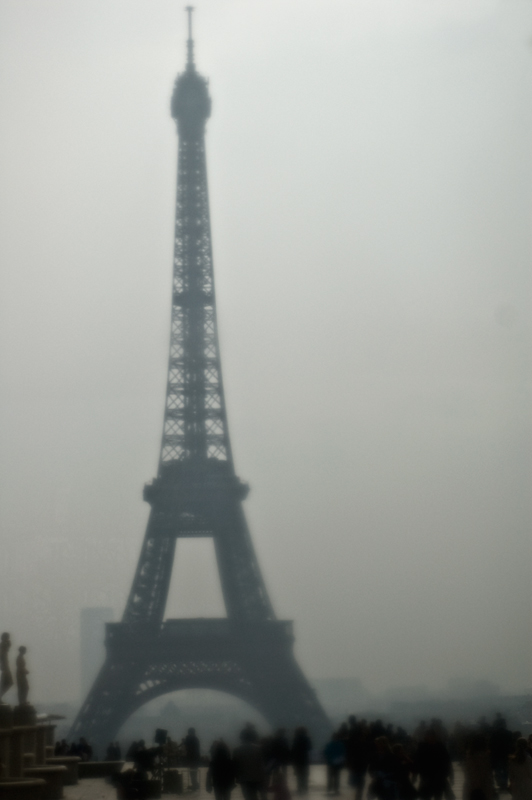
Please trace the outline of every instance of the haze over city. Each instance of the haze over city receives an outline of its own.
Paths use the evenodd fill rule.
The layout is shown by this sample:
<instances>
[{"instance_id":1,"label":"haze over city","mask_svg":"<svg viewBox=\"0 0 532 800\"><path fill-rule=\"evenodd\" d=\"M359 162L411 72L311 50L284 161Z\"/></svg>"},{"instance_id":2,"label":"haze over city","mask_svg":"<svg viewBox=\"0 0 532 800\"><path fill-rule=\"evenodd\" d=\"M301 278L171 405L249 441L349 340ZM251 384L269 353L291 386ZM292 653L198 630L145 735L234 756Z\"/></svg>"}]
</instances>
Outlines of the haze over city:
<instances>
[{"instance_id":1,"label":"haze over city","mask_svg":"<svg viewBox=\"0 0 532 800\"><path fill-rule=\"evenodd\" d=\"M423 684L436 692L458 677L492 682L511 694L531 690L530 338L532 5L524 1L425 1L201 0L195 11L196 64L208 81L214 107L206 131L218 322L230 432L237 474L252 487L244 506L264 577L278 617L295 621L297 659L310 678L357 677L370 692ZM149 511L141 489L157 472L168 359L177 143L169 106L175 76L184 68L186 29L182 5L173 1L4 0L0 13L0 169L1 347L0 592L1 627L27 648L34 701L80 700L80 609L108 605L120 620L134 573ZM211 540L179 540L166 616L225 615Z\"/></svg>"}]
</instances>

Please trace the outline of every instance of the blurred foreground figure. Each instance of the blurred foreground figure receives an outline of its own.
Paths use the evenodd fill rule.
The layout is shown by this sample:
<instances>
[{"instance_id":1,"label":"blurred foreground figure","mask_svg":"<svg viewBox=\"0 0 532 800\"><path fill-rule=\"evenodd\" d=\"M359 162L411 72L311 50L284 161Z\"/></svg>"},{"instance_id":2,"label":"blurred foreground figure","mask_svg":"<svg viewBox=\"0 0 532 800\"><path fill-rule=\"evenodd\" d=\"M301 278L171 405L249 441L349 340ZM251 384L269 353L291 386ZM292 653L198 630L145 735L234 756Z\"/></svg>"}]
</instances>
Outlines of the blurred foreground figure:
<instances>
[{"instance_id":1,"label":"blurred foreground figure","mask_svg":"<svg viewBox=\"0 0 532 800\"><path fill-rule=\"evenodd\" d=\"M375 739L374 752L369 764L369 772L372 778L372 782L368 788L368 796L382 800L395 800L396 792L396 763L387 736L380 736Z\"/></svg>"},{"instance_id":2,"label":"blurred foreground figure","mask_svg":"<svg viewBox=\"0 0 532 800\"><path fill-rule=\"evenodd\" d=\"M471 739L467 750L464 765L464 777L463 800L493 800L494 796L493 777L493 772L485 736L478 734Z\"/></svg>"},{"instance_id":3,"label":"blurred foreground figure","mask_svg":"<svg viewBox=\"0 0 532 800\"><path fill-rule=\"evenodd\" d=\"M426 731L424 740L419 744L415 761L415 769L420 777L419 796L424 800L441 800L444 794L449 795L450 786L448 782L453 782L453 773L452 764L449 753L443 742L439 740L434 729L430 728Z\"/></svg>"},{"instance_id":4,"label":"blurred foreground figure","mask_svg":"<svg viewBox=\"0 0 532 800\"><path fill-rule=\"evenodd\" d=\"M352 715L349 719L349 730L346 742L346 765L349 771L349 784L354 788L354 800L362 800L363 793L366 775L370 759L371 747L370 735L368 726L364 720L358 723Z\"/></svg>"},{"instance_id":5,"label":"blurred foreground figure","mask_svg":"<svg viewBox=\"0 0 532 800\"><path fill-rule=\"evenodd\" d=\"M221 739L214 743L211 749L210 773L212 786L214 792L215 800L230 800L231 792L235 784L235 766L228 745Z\"/></svg>"},{"instance_id":6,"label":"blurred foreground figure","mask_svg":"<svg viewBox=\"0 0 532 800\"><path fill-rule=\"evenodd\" d=\"M241 744L234 751L233 757L236 781L240 784L245 800L256 800L264 795L264 784L266 775L262 750L257 741L257 735L252 727L246 727L240 734Z\"/></svg>"},{"instance_id":7,"label":"blurred foreground figure","mask_svg":"<svg viewBox=\"0 0 532 800\"><path fill-rule=\"evenodd\" d=\"M394 759L394 764L396 787L396 796L397 800L415 800L418 796L418 792L411 780L411 776L414 770L414 763L407 753L404 747L401 743L397 743L392 746L392 751Z\"/></svg>"},{"instance_id":8,"label":"blurred foreground figure","mask_svg":"<svg viewBox=\"0 0 532 800\"><path fill-rule=\"evenodd\" d=\"M190 771L191 787L194 792L200 788L198 778L198 771L200 763L200 743L194 728L189 728L186 736L184 740L185 757Z\"/></svg>"},{"instance_id":9,"label":"blurred foreground figure","mask_svg":"<svg viewBox=\"0 0 532 800\"><path fill-rule=\"evenodd\" d=\"M108 747L106 753L106 761L121 761L121 749L118 742L111 742Z\"/></svg>"},{"instance_id":10,"label":"blurred foreground figure","mask_svg":"<svg viewBox=\"0 0 532 800\"><path fill-rule=\"evenodd\" d=\"M294 769L297 785L297 794L303 795L308 793L308 786L310 763L310 753L312 749L312 742L304 725L295 729L291 752L291 759Z\"/></svg>"},{"instance_id":11,"label":"blurred foreground figure","mask_svg":"<svg viewBox=\"0 0 532 800\"><path fill-rule=\"evenodd\" d=\"M272 739L270 747L270 752L273 762L273 769L280 769L286 774L288 764L290 760L290 748L288 740L286 736L286 732L285 728L279 728Z\"/></svg>"},{"instance_id":12,"label":"blurred foreground figure","mask_svg":"<svg viewBox=\"0 0 532 800\"><path fill-rule=\"evenodd\" d=\"M327 791L335 795L339 795L340 775L345 762L345 745L341 738L339 733L335 731L324 749L324 756L327 768Z\"/></svg>"},{"instance_id":13,"label":"blurred foreground figure","mask_svg":"<svg viewBox=\"0 0 532 800\"><path fill-rule=\"evenodd\" d=\"M513 739L512 734L507 728L506 720L501 714L497 714L492 729L489 746L491 761L498 787L502 791L506 791L508 784L508 760L513 748Z\"/></svg>"},{"instance_id":14,"label":"blurred foreground figure","mask_svg":"<svg viewBox=\"0 0 532 800\"><path fill-rule=\"evenodd\" d=\"M271 787L267 790L273 794L273 800L291 800L291 794L287 784L287 780L285 772L279 768L273 772Z\"/></svg>"},{"instance_id":15,"label":"blurred foreground figure","mask_svg":"<svg viewBox=\"0 0 532 800\"><path fill-rule=\"evenodd\" d=\"M517 740L515 753L510 757L509 764L509 778L510 782L509 789L512 796L512 800L532 800L532 758L528 751L527 742L525 738L520 738Z\"/></svg>"}]
</instances>

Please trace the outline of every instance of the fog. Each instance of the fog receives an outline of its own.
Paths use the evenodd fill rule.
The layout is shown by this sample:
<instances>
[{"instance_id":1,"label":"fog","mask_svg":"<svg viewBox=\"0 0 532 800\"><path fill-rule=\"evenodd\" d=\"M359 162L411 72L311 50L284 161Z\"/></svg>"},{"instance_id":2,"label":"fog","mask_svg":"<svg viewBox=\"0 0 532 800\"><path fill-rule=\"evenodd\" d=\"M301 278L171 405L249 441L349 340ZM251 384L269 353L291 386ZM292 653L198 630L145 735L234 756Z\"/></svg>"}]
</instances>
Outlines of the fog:
<instances>
[{"instance_id":1,"label":"fog","mask_svg":"<svg viewBox=\"0 0 532 800\"><path fill-rule=\"evenodd\" d=\"M531 615L530 242L532 167L532 6L528 0L328 0L198 0L195 21L196 67L209 78L214 110L206 128L217 303L225 389L236 473L252 487L244 506L264 577L278 617L295 621L297 657L309 678L357 677L370 693L418 683L435 690L460 677L494 682L507 692L522 692L532 685ZM157 473L168 354L177 139L169 105L173 82L185 62L186 14L175 0L3 0L0 11L1 317L0 627L28 649L32 701L78 700L80 692L80 609L108 605L120 619L132 580L148 516L141 487ZM179 541L167 613L172 617L224 614L211 541Z\"/></svg>"}]
</instances>

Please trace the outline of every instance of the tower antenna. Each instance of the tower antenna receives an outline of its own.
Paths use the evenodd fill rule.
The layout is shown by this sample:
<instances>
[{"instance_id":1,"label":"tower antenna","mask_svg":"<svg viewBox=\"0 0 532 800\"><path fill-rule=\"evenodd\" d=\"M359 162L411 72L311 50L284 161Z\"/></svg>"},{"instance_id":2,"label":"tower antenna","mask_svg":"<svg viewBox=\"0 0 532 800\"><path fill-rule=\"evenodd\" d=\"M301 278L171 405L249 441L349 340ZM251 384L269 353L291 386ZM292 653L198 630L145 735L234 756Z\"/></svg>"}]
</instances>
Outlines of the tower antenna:
<instances>
[{"instance_id":1,"label":"tower antenna","mask_svg":"<svg viewBox=\"0 0 532 800\"><path fill-rule=\"evenodd\" d=\"M186 10L188 17L188 28L187 51L187 66L194 67L194 59L193 50L194 44L192 36L192 13L195 8L191 6L187 6Z\"/></svg>"}]
</instances>

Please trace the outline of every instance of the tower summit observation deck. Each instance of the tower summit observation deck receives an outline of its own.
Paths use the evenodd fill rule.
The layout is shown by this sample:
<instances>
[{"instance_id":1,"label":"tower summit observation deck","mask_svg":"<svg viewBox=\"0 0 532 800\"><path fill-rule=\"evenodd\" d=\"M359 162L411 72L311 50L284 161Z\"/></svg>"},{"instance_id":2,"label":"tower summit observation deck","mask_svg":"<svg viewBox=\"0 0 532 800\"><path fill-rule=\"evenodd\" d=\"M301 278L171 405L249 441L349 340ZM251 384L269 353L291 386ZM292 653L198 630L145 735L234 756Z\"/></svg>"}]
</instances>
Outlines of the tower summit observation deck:
<instances>
[{"instance_id":1,"label":"tower summit observation deck","mask_svg":"<svg viewBox=\"0 0 532 800\"><path fill-rule=\"evenodd\" d=\"M106 625L106 660L71 729L71 737L84 736L101 748L114 738L122 724L138 707L162 694L185 688L217 689L234 695L255 706L273 726L306 725L319 741L324 740L331 726L293 655L292 623L276 619L259 567L241 505L249 489L235 474L228 430L218 342L205 149L205 125L212 109L206 80L195 70L192 31L192 8L188 8L187 62L185 71L177 77L171 103L171 113L177 124L179 145L174 250L170 347L164 420L157 478L144 487L144 498L151 507L146 533L122 621ZM210 537L214 544L227 618L163 620L178 538Z\"/></svg>"}]
</instances>

